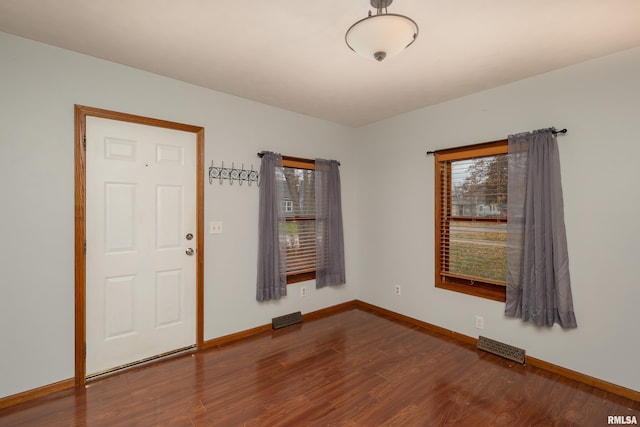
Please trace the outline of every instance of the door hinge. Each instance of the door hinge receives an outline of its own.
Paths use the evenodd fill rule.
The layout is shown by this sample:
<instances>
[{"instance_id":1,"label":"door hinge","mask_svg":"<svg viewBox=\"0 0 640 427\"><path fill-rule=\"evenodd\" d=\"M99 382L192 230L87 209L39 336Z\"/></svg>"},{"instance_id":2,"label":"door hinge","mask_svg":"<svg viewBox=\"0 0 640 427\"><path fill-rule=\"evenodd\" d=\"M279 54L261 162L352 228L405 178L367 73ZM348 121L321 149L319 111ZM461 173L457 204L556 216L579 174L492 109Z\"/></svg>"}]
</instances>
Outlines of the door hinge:
<instances>
[{"instance_id":1,"label":"door hinge","mask_svg":"<svg viewBox=\"0 0 640 427\"><path fill-rule=\"evenodd\" d=\"M84 135L83 138L83 148L86 152L86 135Z\"/></svg>"},{"instance_id":2,"label":"door hinge","mask_svg":"<svg viewBox=\"0 0 640 427\"><path fill-rule=\"evenodd\" d=\"M84 254L86 255L87 245L87 243L85 239L83 245Z\"/></svg>"}]
</instances>

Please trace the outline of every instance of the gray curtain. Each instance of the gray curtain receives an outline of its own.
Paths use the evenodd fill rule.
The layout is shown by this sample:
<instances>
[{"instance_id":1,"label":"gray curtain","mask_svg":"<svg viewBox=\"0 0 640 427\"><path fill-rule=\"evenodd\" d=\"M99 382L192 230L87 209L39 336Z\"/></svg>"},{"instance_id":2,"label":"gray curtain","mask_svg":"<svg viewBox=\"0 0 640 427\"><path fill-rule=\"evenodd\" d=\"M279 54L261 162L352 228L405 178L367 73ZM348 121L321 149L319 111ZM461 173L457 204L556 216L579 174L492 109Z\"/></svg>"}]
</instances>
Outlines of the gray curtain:
<instances>
[{"instance_id":1,"label":"gray curtain","mask_svg":"<svg viewBox=\"0 0 640 427\"><path fill-rule=\"evenodd\" d=\"M330 285L338 285L346 283L345 272L343 228L341 202L341 191L339 169L339 162L332 160L315 159L315 189L316 211L316 288L321 288Z\"/></svg>"},{"instance_id":2,"label":"gray curtain","mask_svg":"<svg viewBox=\"0 0 640 427\"><path fill-rule=\"evenodd\" d=\"M507 239L507 281L505 315L512 317L517 317L536 324L550 326L557 322L563 328L577 328L573 306L569 272L569 265L564 217L559 158L556 137L551 129L542 129L537 131L508 136L508 216Z\"/></svg>"},{"instance_id":3,"label":"gray curtain","mask_svg":"<svg viewBox=\"0 0 640 427\"><path fill-rule=\"evenodd\" d=\"M287 294L286 273L286 242L284 234L279 231L284 230L285 220L280 204L283 199L282 194L282 157L279 153L265 152L262 158L259 176L259 205L257 291L256 297L258 301L265 301L275 299L279 299Z\"/></svg>"}]
</instances>

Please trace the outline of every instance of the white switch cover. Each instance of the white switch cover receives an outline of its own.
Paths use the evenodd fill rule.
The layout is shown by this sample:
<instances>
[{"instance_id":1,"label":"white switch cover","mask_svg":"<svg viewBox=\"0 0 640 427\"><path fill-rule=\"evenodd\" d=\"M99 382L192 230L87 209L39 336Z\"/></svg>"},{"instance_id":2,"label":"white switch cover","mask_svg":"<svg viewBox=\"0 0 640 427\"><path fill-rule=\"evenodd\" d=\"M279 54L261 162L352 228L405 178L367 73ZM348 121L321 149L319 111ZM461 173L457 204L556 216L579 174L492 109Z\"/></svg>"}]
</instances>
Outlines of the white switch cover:
<instances>
[{"instance_id":1,"label":"white switch cover","mask_svg":"<svg viewBox=\"0 0 640 427\"><path fill-rule=\"evenodd\" d=\"M223 231L223 223L220 221L211 221L210 224L209 233L212 234L221 234Z\"/></svg>"}]
</instances>

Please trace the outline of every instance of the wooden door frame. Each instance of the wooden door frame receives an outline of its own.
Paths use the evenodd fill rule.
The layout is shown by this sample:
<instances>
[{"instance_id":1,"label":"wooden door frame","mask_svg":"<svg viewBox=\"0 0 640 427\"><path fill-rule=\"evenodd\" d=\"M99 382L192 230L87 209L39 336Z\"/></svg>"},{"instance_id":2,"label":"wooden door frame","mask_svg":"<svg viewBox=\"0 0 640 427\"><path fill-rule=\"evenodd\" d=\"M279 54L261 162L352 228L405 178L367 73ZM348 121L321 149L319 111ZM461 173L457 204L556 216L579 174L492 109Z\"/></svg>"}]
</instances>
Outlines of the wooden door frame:
<instances>
[{"instance_id":1,"label":"wooden door frame","mask_svg":"<svg viewBox=\"0 0 640 427\"><path fill-rule=\"evenodd\" d=\"M75 353L75 385L80 386L86 383L86 224L86 118L89 116L188 132L195 133L196 139L196 231L197 236L196 255L196 346L198 350L203 348L204 308L204 181L203 173L204 167L204 128L200 127L90 107L75 104L74 110L75 122L75 196Z\"/></svg>"}]
</instances>

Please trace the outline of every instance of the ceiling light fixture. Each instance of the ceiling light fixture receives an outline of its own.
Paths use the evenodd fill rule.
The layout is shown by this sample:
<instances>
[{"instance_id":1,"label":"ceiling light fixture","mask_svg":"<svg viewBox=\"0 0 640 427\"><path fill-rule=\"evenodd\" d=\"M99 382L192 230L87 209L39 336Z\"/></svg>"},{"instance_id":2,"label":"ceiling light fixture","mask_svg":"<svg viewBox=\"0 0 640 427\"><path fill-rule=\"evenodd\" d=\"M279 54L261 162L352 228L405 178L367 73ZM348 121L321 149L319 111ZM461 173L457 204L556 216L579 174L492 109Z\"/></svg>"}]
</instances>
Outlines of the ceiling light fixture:
<instances>
[{"instance_id":1,"label":"ceiling light fixture","mask_svg":"<svg viewBox=\"0 0 640 427\"><path fill-rule=\"evenodd\" d=\"M370 0L370 5L378 11L374 16L370 11L367 17L353 24L347 31L345 35L345 41L349 48L362 56L380 61L388 57L396 55L414 42L418 34L418 26L414 20L403 15L387 13L387 8L394 0Z\"/></svg>"}]
</instances>

